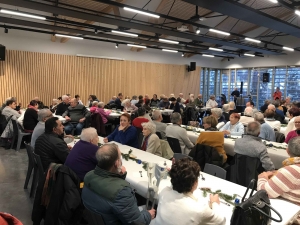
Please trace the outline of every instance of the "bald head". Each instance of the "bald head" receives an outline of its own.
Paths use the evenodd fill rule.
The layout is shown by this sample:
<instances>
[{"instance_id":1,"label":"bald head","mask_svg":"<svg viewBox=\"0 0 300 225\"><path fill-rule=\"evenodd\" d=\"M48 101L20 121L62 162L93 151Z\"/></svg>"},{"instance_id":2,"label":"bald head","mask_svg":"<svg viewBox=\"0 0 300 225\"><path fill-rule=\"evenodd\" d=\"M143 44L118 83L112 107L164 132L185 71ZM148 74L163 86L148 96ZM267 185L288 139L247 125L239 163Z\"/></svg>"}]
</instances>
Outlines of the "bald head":
<instances>
[{"instance_id":1,"label":"bald head","mask_svg":"<svg viewBox=\"0 0 300 225\"><path fill-rule=\"evenodd\" d=\"M268 109L275 111L276 109L275 105L271 104L269 104L268 107Z\"/></svg>"},{"instance_id":2,"label":"bald head","mask_svg":"<svg viewBox=\"0 0 300 225\"><path fill-rule=\"evenodd\" d=\"M121 164L123 163L118 163L118 160L121 161L121 153L117 145L113 143L111 144L106 144L101 146L96 153L96 158L98 162L98 167L102 168L101 169L117 173L120 165L119 164L123 165Z\"/></svg>"},{"instance_id":3,"label":"bald head","mask_svg":"<svg viewBox=\"0 0 300 225\"><path fill-rule=\"evenodd\" d=\"M246 107L244 113L245 116L249 116L253 117L253 111L252 107L248 106L250 107Z\"/></svg>"}]
</instances>

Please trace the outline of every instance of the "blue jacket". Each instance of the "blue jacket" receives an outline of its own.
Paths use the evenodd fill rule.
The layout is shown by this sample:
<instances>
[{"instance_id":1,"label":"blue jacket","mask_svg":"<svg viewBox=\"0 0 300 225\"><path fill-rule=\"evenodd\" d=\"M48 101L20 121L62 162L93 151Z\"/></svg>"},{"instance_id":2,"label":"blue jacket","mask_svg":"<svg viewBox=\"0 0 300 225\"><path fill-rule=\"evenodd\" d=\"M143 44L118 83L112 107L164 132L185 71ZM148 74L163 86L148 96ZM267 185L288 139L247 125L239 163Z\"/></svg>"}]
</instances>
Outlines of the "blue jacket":
<instances>
[{"instance_id":1,"label":"blue jacket","mask_svg":"<svg viewBox=\"0 0 300 225\"><path fill-rule=\"evenodd\" d=\"M82 191L82 199L85 207L97 214L100 214L107 225L126 225L130 224L135 221L147 225L151 222L151 216L149 212L145 210L140 211L138 207L134 192L127 181L124 180L126 175L121 175L110 172L102 169L96 166L95 170L91 171L87 173L84 179L84 187Z\"/></svg>"},{"instance_id":2,"label":"blue jacket","mask_svg":"<svg viewBox=\"0 0 300 225\"><path fill-rule=\"evenodd\" d=\"M118 142L122 144L132 146L130 147L138 148L138 140L137 131L135 127L134 126L130 126L124 131L120 131L118 130L119 126L117 126L115 130L107 137L108 139L108 141L113 141Z\"/></svg>"},{"instance_id":3,"label":"blue jacket","mask_svg":"<svg viewBox=\"0 0 300 225\"><path fill-rule=\"evenodd\" d=\"M231 126L230 121L228 121L220 130L220 131L224 131L226 130L230 131L231 135L238 136L240 136L244 134L244 127L242 123L238 122L236 124L233 129L231 129L232 125Z\"/></svg>"}]
</instances>

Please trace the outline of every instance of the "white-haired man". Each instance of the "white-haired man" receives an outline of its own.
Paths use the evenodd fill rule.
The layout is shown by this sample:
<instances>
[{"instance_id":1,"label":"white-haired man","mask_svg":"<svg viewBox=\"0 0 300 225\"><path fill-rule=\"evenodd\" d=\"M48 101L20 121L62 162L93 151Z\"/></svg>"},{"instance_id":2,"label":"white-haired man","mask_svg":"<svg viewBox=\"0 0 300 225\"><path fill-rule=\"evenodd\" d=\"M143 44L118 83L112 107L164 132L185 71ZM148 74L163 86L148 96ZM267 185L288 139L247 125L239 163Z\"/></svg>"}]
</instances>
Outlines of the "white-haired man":
<instances>
[{"instance_id":1,"label":"white-haired man","mask_svg":"<svg viewBox=\"0 0 300 225\"><path fill-rule=\"evenodd\" d=\"M206 107L210 108L214 108L218 107L218 104L215 100L215 95L210 95L210 99L206 102Z\"/></svg>"},{"instance_id":2,"label":"white-haired man","mask_svg":"<svg viewBox=\"0 0 300 225\"><path fill-rule=\"evenodd\" d=\"M240 122L244 125L246 125L247 127L248 123L255 121L254 120L253 115L254 115L252 107L246 107L244 111L244 116L241 116L240 120L238 121Z\"/></svg>"},{"instance_id":3,"label":"white-haired man","mask_svg":"<svg viewBox=\"0 0 300 225\"><path fill-rule=\"evenodd\" d=\"M163 140L167 140L166 135L166 130L167 126L166 124L161 122L163 120L162 115L160 110L154 110L152 113L153 122L156 126L156 132L160 132L161 136Z\"/></svg>"},{"instance_id":4,"label":"white-haired man","mask_svg":"<svg viewBox=\"0 0 300 225\"><path fill-rule=\"evenodd\" d=\"M95 128L87 128L82 131L80 138L80 141L77 142L72 149L69 154L65 162L65 165L72 169L77 175L80 179L82 181L83 181L85 174L94 169L97 164L96 153L99 147L98 146L99 138L97 132Z\"/></svg>"},{"instance_id":5,"label":"white-haired man","mask_svg":"<svg viewBox=\"0 0 300 225\"><path fill-rule=\"evenodd\" d=\"M187 100L183 98L183 93L179 93L179 95L178 99L180 99L180 103L184 104L186 101Z\"/></svg>"},{"instance_id":6,"label":"white-haired man","mask_svg":"<svg viewBox=\"0 0 300 225\"><path fill-rule=\"evenodd\" d=\"M63 95L62 98L62 102L59 104L58 105L56 110L55 115L60 115L60 116L67 110L70 105L69 102L70 100L68 96L67 95Z\"/></svg>"}]
</instances>

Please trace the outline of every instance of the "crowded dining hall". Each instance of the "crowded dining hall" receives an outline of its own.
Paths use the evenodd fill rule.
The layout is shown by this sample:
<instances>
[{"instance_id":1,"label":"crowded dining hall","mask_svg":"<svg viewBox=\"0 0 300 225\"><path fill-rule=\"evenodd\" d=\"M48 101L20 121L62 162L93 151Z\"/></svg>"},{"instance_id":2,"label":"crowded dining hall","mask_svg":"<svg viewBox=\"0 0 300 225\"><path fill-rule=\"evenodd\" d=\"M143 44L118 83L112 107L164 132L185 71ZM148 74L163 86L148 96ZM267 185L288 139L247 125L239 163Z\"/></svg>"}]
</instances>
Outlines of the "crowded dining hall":
<instances>
[{"instance_id":1,"label":"crowded dining hall","mask_svg":"<svg viewBox=\"0 0 300 225\"><path fill-rule=\"evenodd\" d=\"M208 0L97 0L49 1L1 0L0 6L0 73L0 189L2 194L0 204L0 225L7 225L173 225L275 225L300 224L300 41L298 0L246 0L233 1Z\"/></svg>"}]
</instances>

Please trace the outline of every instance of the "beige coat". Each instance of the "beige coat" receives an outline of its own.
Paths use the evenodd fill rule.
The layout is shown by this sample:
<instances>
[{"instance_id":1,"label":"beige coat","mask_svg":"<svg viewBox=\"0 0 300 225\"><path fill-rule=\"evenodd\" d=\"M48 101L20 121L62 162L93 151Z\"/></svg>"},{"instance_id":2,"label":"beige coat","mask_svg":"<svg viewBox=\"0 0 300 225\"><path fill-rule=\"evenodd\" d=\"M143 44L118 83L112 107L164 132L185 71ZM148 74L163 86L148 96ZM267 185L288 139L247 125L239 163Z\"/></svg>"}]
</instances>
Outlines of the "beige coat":
<instances>
[{"instance_id":1,"label":"beige coat","mask_svg":"<svg viewBox=\"0 0 300 225\"><path fill-rule=\"evenodd\" d=\"M162 151L161 149L160 140L156 134L151 134L151 136L149 137L146 149L147 152L160 156L162 156ZM145 137L144 136L142 143L143 145L144 141Z\"/></svg>"}]
</instances>

